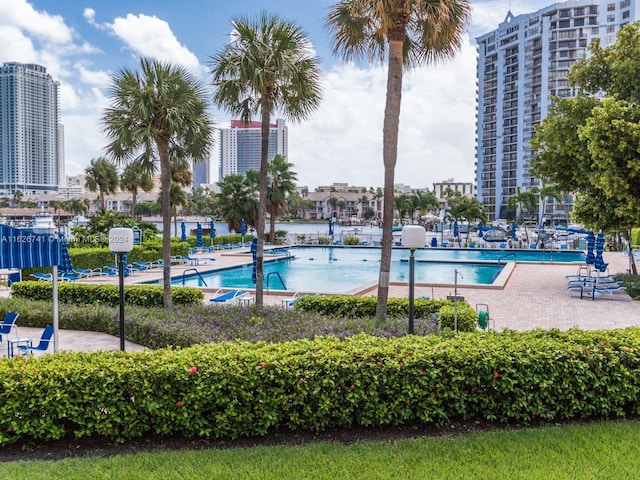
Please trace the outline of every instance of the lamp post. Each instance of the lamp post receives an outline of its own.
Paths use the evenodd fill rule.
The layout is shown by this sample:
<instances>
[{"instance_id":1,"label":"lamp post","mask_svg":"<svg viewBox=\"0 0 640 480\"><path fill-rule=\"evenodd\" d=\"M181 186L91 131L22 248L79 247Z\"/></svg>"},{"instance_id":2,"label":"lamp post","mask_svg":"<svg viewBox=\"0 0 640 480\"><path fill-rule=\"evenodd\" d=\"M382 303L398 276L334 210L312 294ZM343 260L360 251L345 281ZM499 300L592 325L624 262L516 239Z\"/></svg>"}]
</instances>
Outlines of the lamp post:
<instances>
[{"instance_id":1,"label":"lamp post","mask_svg":"<svg viewBox=\"0 0 640 480\"><path fill-rule=\"evenodd\" d=\"M424 247L426 240L426 231L424 227L419 225L405 225L402 230L402 246L410 249L409 276L409 317L408 334L414 334L414 310L415 264L414 252L418 248Z\"/></svg>"},{"instance_id":2,"label":"lamp post","mask_svg":"<svg viewBox=\"0 0 640 480\"><path fill-rule=\"evenodd\" d=\"M133 249L134 231L130 228L113 228L109 230L109 246L110 250L118 255L119 275L119 302L120 310L119 319L120 341L120 347L121 351L125 351L124 296L124 255Z\"/></svg>"}]
</instances>

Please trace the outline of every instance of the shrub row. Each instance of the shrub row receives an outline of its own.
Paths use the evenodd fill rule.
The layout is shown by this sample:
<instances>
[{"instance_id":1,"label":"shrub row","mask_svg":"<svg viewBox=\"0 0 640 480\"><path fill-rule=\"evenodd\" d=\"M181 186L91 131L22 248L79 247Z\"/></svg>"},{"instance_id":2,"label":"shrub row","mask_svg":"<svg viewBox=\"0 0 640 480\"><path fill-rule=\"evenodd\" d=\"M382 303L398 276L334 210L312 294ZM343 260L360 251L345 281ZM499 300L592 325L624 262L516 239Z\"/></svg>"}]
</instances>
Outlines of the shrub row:
<instances>
[{"instance_id":1,"label":"shrub row","mask_svg":"<svg viewBox=\"0 0 640 480\"><path fill-rule=\"evenodd\" d=\"M115 306L119 304L119 285L105 285L63 282L58 285L58 298L61 303L82 305L87 304L99 304ZM162 306L163 287L159 285L126 285L124 291L126 304L144 307ZM11 293L12 297L36 300L52 301L52 286L51 282L23 281L11 284ZM172 287L172 297L174 304L179 305L197 304L203 302L204 294L200 289L188 287Z\"/></svg>"},{"instance_id":2,"label":"shrub row","mask_svg":"<svg viewBox=\"0 0 640 480\"><path fill-rule=\"evenodd\" d=\"M296 309L328 315L342 316L351 318L374 317L376 313L377 297L369 296L330 295L324 296L309 295L298 298L294 305ZM438 318L438 327L453 330L456 323L459 331L471 332L476 330L476 321L477 315L474 309L466 302L459 302L455 305L452 301L444 299L431 299L415 298L414 303L414 316L418 319L427 319L434 315ZM387 314L391 317L408 317L409 303L407 298L392 297L387 300Z\"/></svg>"},{"instance_id":3,"label":"shrub row","mask_svg":"<svg viewBox=\"0 0 640 480\"><path fill-rule=\"evenodd\" d=\"M474 420L528 424L532 422L637 416L640 410L640 330L636 328L620 331L545 331L462 334L452 338L407 336L388 340L362 335L342 340L331 337L277 344L239 342L203 345L180 350L166 349L150 352L65 352L27 360L18 358L0 361L0 444L56 440L68 435L79 438L98 435L117 442L150 434L214 438L264 435L275 429L320 431L339 427L433 424Z\"/></svg>"}]
</instances>

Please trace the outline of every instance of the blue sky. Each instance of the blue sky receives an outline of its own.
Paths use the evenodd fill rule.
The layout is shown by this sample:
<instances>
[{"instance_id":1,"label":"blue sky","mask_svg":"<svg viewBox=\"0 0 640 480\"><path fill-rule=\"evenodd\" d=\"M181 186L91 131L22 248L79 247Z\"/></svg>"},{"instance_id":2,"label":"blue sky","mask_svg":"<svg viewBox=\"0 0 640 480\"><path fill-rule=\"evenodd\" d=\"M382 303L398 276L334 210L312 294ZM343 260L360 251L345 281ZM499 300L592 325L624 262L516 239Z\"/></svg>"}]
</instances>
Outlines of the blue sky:
<instances>
[{"instance_id":1,"label":"blue sky","mask_svg":"<svg viewBox=\"0 0 640 480\"><path fill-rule=\"evenodd\" d=\"M238 15L252 15L266 9L298 23L309 36L322 63L324 98L320 107L307 121L289 125L289 159L298 175L298 184L311 187L338 182L367 187L383 185L381 140L386 76L384 66L346 64L331 55L329 34L323 23L333 0L242 0L233 2L214 0L109 0L0 0L0 62L41 63L61 86L61 120L65 127L66 170L68 174L81 173L92 158L102 155L106 141L100 132L99 118L108 101L107 90L111 76L122 67L135 67L141 55L182 64L208 83L207 64L211 56L228 42L231 18ZM432 183L451 178L460 181L473 181L475 141L475 37L496 28L510 9L516 15L533 11L553 2L532 1L474 1L468 41L456 60L441 66L422 67L405 74L396 180L414 188L432 187ZM221 125L229 124L229 115L212 107L211 118Z\"/></svg>"}]
</instances>

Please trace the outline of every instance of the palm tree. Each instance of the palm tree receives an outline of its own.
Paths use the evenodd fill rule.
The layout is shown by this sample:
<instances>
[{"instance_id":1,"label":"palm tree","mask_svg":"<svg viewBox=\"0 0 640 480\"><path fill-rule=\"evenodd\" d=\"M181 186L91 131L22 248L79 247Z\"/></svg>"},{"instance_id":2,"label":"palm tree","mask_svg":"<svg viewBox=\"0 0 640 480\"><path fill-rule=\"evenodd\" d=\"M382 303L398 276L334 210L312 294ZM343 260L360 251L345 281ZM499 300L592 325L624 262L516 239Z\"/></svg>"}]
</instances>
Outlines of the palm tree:
<instances>
[{"instance_id":1,"label":"palm tree","mask_svg":"<svg viewBox=\"0 0 640 480\"><path fill-rule=\"evenodd\" d=\"M106 210L106 204L105 195L115 193L119 185L119 177L115 165L110 161L103 157L91 160L90 165L85 170L85 187L92 192L99 191L99 197L100 207L102 211Z\"/></svg>"},{"instance_id":2,"label":"palm tree","mask_svg":"<svg viewBox=\"0 0 640 480\"><path fill-rule=\"evenodd\" d=\"M132 194L131 205L131 217L134 218L136 214L137 196L139 188L140 189L145 192L150 192L154 186L152 177L150 173L146 171L140 161L133 161L126 166L120 179L120 183L121 189L128 191Z\"/></svg>"},{"instance_id":3,"label":"palm tree","mask_svg":"<svg viewBox=\"0 0 640 480\"><path fill-rule=\"evenodd\" d=\"M562 193L558 185L554 184L547 184L541 183L540 187L535 186L530 190L537 196L539 209L538 214L538 225L542 224L544 209L545 200L549 197L554 199L559 202L562 200Z\"/></svg>"},{"instance_id":4,"label":"palm tree","mask_svg":"<svg viewBox=\"0 0 640 480\"><path fill-rule=\"evenodd\" d=\"M434 63L453 58L465 41L464 30L471 14L470 0L339 0L330 10L327 23L334 36L334 53L339 53L346 59L365 57L383 62L388 53L388 76L383 131L384 195L382 247L376 316L380 321L386 318L392 246L392 231L394 211L394 178L397 152L402 85L403 68L424 63Z\"/></svg>"},{"instance_id":5,"label":"palm tree","mask_svg":"<svg viewBox=\"0 0 640 480\"><path fill-rule=\"evenodd\" d=\"M510 196L507 200L507 211L515 211L520 210L520 218L522 219L523 210L524 211L530 212L535 209L538 202L538 194L534 189L528 190L523 190L520 187L516 187L516 194Z\"/></svg>"},{"instance_id":6,"label":"palm tree","mask_svg":"<svg viewBox=\"0 0 640 480\"><path fill-rule=\"evenodd\" d=\"M297 25L263 11L255 20L242 16L232 20L233 34L232 42L212 57L212 83L215 87L214 102L246 122L259 113L261 120L261 151L258 220L256 227L258 240L256 258L256 305L261 306L263 302L264 229L266 217L269 131L272 112L280 111L283 115L295 121L305 119L318 105L321 97L319 60L312 54L313 50L306 34Z\"/></svg>"},{"instance_id":7,"label":"palm tree","mask_svg":"<svg viewBox=\"0 0 640 480\"><path fill-rule=\"evenodd\" d=\"M292 164L287 162L284 157L280 155L276 155L268 165L267 209L270 216L270 225L269 242L275 243L275 224L277 217L281 215L287 209L287 200L296 190L295 180L297 180L296 174L291 170Z\"/></svg>"},{"instance_id":8,"label":"palm tree","mask_svg":"<svg viewBox=\"0 0 640 480\"><path fill-rule=\"evenodd\" d=\"M174 227L174 236L177 237L178 236L177 229L177 206L184 206L188 204L188 196L181 185L178 182L172 181L170 189L170 203L171 213L173 217ZM163 193L161 188L159 200L162 201L162 197Z\"/></svg>"},{"instance_id":9,"label":"palm tree","mask_svg":"<svg viewBox=\"0 0 640 480\"><path fill-rule=\"evenodd\" d=\"M162 202L163 230L163 301L165 308L172 309L170 256L171 238L171 211L170 204L171 176L171 158L184 158L203 159L207 157L213 142L213 130L206 113L207 103L204 86L190 75L185 68L155 60L141 59L141 72L123 69L113 78L111 87L112 103L106 110L102 120L104 131L110 140L106 150L116 161L121 162L137 158L148 172L154 171L156 162L160 164L161 185L163 193Z\"/></svg>"},{"instance_id":10,"label":"palm tree","mask_svg":"<svg viewBox=\"0 0 640 480\"><path fill-rule=\"evenodd\" d=\"M256 226L257 221L258 203L258 199L256 195L258 179L256 178L255 171L248 171L246 175L226 175L223 180L217 182L221 192L217 195L218 203L218 209L221 215L227 222L229 231L240 232L242 219L245 219L248 225L252 226Z\"/></svg>"},{"instance_id":11,"label":"palm tree","mask_svg":"<svg viewBox=\"0 0 640 480\"><path fill-rule=\"evenodd\" d=\"M17 189L14 193L13 198L13 203L16 208L20 208L22 203L22 200L24 196L22 191Z\"/></svg>"}]
</instances>

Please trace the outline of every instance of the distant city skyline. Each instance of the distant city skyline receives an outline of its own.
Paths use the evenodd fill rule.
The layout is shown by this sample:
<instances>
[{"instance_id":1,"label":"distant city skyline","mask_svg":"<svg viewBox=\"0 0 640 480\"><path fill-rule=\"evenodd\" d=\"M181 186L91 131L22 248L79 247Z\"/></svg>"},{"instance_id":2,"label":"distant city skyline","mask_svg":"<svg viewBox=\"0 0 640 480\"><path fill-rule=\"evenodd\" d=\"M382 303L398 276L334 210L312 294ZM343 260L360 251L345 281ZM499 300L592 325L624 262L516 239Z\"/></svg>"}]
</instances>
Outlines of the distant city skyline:
<instances>
[{"instance_id":1,"label":"distant city skyline","mask_svg":"<svg viewBox=\"0 0 640 480\"><path fill-rule=\"evenodd\" d=\"M289 162L293 163L301 185L313 187L338 181L374 186L383 185L382 144L382 126L387 70L381 65L345 64L331 54L331 37L323 24L333 0L247 0L241 4L226 2L186 2L179 4L169 0L147 0L99 2L95 0L0 0L0 62L36 63L45 67L60 83L61 122L65 127L65 150L67 174L80 174L93 158L104 154L105 140L98 121L107 103L109 78L123 67L136 67L139 56L150 56L183 64L205 82L209 82L207 65L211 56L229 41L229 20L239 14L253 15L266 8L298 23L309 35L322 64L324 97L319 110L301 124L289 123ZM496 28L510 9L516 14L533 11L552 2L536 0L510 1L477 0L473 2L473 15L466 44L454 62L411 70L405 74L396 180L420 188L451 177L462 182L474 179L475 141L476 37ZM230 115L213 107L210 116L218 125L229 126Z\"/></svg>"}]
</instances>

